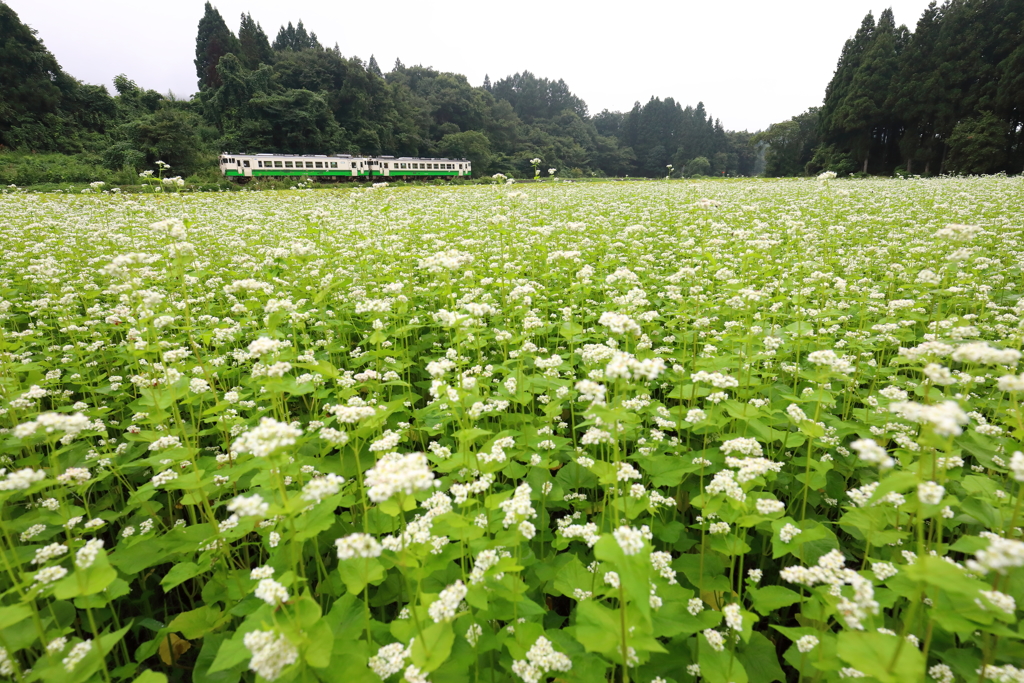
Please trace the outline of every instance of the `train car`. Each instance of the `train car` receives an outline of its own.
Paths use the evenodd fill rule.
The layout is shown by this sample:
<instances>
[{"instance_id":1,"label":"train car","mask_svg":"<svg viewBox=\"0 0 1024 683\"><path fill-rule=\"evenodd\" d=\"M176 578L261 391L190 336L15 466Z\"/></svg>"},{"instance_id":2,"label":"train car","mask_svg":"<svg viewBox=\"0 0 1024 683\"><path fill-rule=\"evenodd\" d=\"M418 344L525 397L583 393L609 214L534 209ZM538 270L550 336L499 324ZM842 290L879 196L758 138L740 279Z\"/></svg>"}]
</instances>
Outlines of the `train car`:
<instances>
[{"instance_id":1,"label":"train car","mask_svg":"<svg viewBox=\"0 0 1024 683\"><path fill-rule=\"evenodd\" d=\"M347 155L298 155L276 154L233 154L223 153L220 157L220 169L226 177L241 179L245 178L299 176L347 178L371 177L370 158Z\"/></svg>"},{"instance_id":2,"label":"train car","mask_svg":"<svg viewBox=\"0 0 1024 683\"><path fill-rule=\"evenodd\" d=\"M429 177L468 177L472 174L471 163L465 159L431 158L380 156L371 159L373 177L395 177L406 178Z\"/></svg>"},{"instance_id":3,"label":"train car","mask_svg":"<svg viewBox=\"0 0 1024 683\"><path fill-rule=\"evenodd\" d=\"M374 157L340 155L236 154L222 153L219 160L220 169L224 176L243 182L255 177L281 177L304 176L315 178L377 178L468 177L472 174L471 161L464 159L401 157L386 156Z\"/></svg>"}]
</instances>

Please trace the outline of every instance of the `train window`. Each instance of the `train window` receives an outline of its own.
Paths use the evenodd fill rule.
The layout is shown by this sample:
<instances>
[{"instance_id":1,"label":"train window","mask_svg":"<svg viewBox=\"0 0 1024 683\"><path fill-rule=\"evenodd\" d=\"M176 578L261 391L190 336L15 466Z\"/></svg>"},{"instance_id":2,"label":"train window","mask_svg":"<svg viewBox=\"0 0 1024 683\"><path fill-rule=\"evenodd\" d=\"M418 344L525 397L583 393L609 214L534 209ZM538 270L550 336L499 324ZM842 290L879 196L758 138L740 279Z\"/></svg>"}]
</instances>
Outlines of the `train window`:
<instances>
[{"instance_id":1,"label":"train window","mask_svg":"<svg viewBox=\"0 0 1024 683\"><path fill-rule=\"evenodd\" d=\"M338 168L337 162L329 162L330 164L330 168Z\"/></svg>"},{"instance_id":2,"label":"train window","mask_svg":"<svg viewBox=\"0 0 1024 683\"><path fill-rule=\"evenodd\" d=\"M315 168L323 168L323 163L321 162L315 162Z\"/></svg>"},{"instance_id":3,"label":"train window","mask_svg":"<svg viewBox=\"0 0 1024 683\"><path fill-rule=\"evenodd\" d=\"M277 168L282 168L282 161L274 161L274 167Z\"/></svg>"},{"instance_id":4,"label":"train window","mask_svg":"<svg viewBox=\"0 0 1024 683\"><path fill-rule=\"evenodd\" d=\"M308 168L314 168L314 163L312 162L305 162L305 167Z\"/></svg>"},{"instance_id":5,"label":"train window","mask_svg":"<svg viewBox=\"0 0 1024 683\"><path fill-rule=\"evenodd\" d=\"M287 168L293 168L293 162L289 161L285 161L284 163L284 167Z\"/></svg>"},{"instance_id":6,"label":"train window","mask_svg":"<svg viewBox=\"0 0 1024 683\"><path fill-rule=\"evenodd\" d=\"M460 170L463 169L463 164L459 164L458 167Z\"/></svg>"},{"instance_id":7,"label":"train window","mask_svg":"<svg viewBox=\"0 0 1024 683\"><path fill-rule=\"evenodd\" d=\"M387 169L388 169L388 164L386 161L383 165L384 168Z\"/></svg>"},{"instance_id":8,"label":"train window","mask_svg":"<svg viewBox=\"0 0 1024 683\"><path fill-rule=\"evenodd\" d=\"M357 162L352 162L351 166L353 167L351 168L357 168Z\"/></svg>"},{"instance_id":9,"label":"train window","mask_svg":"<svg viewBox=\"0 0 1024 683\"><path fill-rule=\"evenodd\" d=\"M250 163L249 160L245 160L244 159L243 164L245 168L249 168L250 167Z\"/></svg>"}]
</instances>

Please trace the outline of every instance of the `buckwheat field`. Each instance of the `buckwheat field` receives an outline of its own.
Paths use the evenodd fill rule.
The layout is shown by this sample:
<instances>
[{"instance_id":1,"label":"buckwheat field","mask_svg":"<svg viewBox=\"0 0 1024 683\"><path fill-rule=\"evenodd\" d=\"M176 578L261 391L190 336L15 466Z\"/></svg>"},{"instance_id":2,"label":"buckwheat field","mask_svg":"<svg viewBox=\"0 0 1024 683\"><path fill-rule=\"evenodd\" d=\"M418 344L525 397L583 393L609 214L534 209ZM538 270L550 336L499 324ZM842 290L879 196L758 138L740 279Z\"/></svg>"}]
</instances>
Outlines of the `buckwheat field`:
<instances>
[{"instance_id":1,"label":"buckwheat field","mask_svg":"<svg viewBox=\"0 0 1024 683\"><path fill-rule=\"evenodd\" d=\"M11 190L0 196L0 674L18 681L183 681L464 682L814 683L858 678L883 683L1024 681L1024 637L1018 603L1024 600L1024 476L1021 345L1024 334L1024 181L1019 177L927 180L562 183L463 187L303 189L283 192L40 195Z\"/></svg>"}]
</instances>

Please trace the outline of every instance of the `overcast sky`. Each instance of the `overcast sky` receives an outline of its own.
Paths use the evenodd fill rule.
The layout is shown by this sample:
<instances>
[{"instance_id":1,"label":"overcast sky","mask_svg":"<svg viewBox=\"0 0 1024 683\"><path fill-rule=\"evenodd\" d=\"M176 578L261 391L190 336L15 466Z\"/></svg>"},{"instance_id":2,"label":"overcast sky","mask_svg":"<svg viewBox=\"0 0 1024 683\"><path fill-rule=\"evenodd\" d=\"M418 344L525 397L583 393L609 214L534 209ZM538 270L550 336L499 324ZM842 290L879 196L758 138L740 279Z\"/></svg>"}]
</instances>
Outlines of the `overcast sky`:
<instances>
[{"instance_id":1,"label":"overcast sky","mask_svg":"<svg viewBox=\"0 0 1024 683\"><path fill-rule=\"evenodd\" d=\"M398 57L407 65L420 64L465 75L473 86L525 70L550 79L563 79L574 93L586 101L592 114L605 109L624 111L653 97L672 97L685 105L703 101L708 112L731 130L758 130L820 104L845 40L851 37L868 11L876 15L892 6L896 20L913 30L929 0L690 0L625 2L433 2L394 0L387 2L283 2L279 0L213 0L230 28L237 33L241 12L250 12L273 42L280 25L301 20L328 48L337 43L343 54L368 60L372 53L386 73ZM111 85L114 76L123 72L143 87L187 97L196 91L194 56L197 25L203 14L204 0L145 2L134 0L5 0L37 33L67 72L88 83Z\"/></svg>"}]
</instances>

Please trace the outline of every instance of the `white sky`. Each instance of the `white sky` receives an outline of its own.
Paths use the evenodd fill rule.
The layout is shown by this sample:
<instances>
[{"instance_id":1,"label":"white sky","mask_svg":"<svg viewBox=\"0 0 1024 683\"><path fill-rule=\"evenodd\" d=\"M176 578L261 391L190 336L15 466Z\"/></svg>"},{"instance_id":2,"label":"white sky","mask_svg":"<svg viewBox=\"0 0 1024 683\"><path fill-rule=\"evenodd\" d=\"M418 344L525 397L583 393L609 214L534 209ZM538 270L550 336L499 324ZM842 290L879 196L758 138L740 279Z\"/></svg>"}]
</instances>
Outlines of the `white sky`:
<instances>
[{"instance_id":1,"label":"white sky","mask_svg":"<svg viewBox=\"0 0 1024 683\"><path fill-rule=\"evenodd\" d=\"M897 21L913 30L929 0L650 0L627 4L554 0L542 3L389 1L385 3L343 1L292 3L275 0L213 0L229 27L237 33L241 12L250 12L273 42L280 25L301 20L328 48L337 43L343 54L368 60L372 53L386 73L398 56L404 63L464 74L474 86L481 84L486 73L494 81L524 69L550 79L563 79L574 93L586 101L592 115L604 109L624 111L655 96L694 105L699 101L730 130L758 130L820 104L845 40L852 36L866 13L892 7ZM187 97L196 91L194 60L195 38L205 1L141 2L134 0L5 0L39 36L69 74L88 83L106 84L113 94L112 77L123 72L143 87Z\"/></svg>"}]
</instances>

